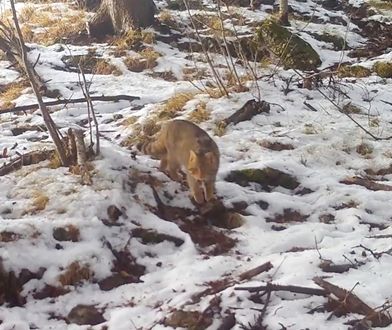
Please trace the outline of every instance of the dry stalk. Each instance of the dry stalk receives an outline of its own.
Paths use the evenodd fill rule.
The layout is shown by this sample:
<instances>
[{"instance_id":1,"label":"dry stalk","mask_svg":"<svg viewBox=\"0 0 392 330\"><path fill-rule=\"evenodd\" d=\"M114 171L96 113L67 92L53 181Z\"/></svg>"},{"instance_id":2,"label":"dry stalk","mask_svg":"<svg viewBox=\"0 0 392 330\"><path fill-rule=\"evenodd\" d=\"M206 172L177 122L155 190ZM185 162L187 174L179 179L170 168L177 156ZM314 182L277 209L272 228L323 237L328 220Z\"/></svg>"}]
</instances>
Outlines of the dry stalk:
<instances>
[{"instance_id":1,"label":"dry stalk","mask_svg":"<svg viewBox=\"0 0 392 330\"><path fill-rule=\"evenodd\" d=\"M202 39L191 12L189 7L188 0L183 0L183 2L186 8L192 25L196 33L199 42L200 42L203 53L205 55L208 65L209 65L214 77L219 89L221 93L229 97L229 93L224 85L220 76L216 70L212 62L210 55L205 46Z\"/></svg>"}]
</instances>

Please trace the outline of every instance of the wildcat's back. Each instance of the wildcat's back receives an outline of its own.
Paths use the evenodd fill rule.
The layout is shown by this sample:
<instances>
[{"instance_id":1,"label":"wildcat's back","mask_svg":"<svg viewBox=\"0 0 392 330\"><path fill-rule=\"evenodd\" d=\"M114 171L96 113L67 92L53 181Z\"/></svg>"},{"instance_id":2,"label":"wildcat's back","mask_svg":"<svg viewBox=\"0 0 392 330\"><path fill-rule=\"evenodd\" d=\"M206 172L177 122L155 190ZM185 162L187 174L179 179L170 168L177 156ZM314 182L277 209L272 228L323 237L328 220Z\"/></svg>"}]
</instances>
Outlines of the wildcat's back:
<instances>
[{"instance_id":1,"label":"wildcat's back","mask_svg":"<svg viewBox=\"0 0 392 330\"><path fill-rule=\"evenodd\" d=\"M163 124L161 129L154 141L143 145L139 148L145 153L161 159L161 170L167 171L171 179L179 180L178 170L184 168L187 175L187 181L193 196L198 203L208 201L213 197L215 188L215 181L219 166L219 160L220 156L218 147L209 135L202 129L191 122L184 120L172 120Z\"/></svg>"}]
</instances>

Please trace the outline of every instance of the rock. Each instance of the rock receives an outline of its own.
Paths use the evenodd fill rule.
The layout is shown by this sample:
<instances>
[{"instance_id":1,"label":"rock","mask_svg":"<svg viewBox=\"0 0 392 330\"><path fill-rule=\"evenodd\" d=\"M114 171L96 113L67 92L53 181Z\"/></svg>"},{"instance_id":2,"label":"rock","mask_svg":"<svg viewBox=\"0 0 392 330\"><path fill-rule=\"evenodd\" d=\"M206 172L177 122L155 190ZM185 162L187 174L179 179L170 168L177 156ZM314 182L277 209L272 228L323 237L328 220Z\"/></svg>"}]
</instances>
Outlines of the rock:
<instances>
[{"instance_id":1,"label":"rock","mask_svg":"<svg viewBox=\"0 0 392 330\"><path fill-rule=\"evenodd\" d=\"M145 229L140 227L132 230L132 236L135 237L139 238L142 240L143 244L158 244L164 241L168 241L174 243L176 247L177 247L181 246L184 242L184 240L177 237L166 234L163 234L151 229Z\"/></svg>"},{"instance_id":2,"label":"rock","mask_svg":"<svg viewBox=\"0 0 392 330\"><path fill-rule=\"evenodd\" d=\"M84 305L79 304L73 308L72 309L68 315L67 319L68 319L69 323L74 323L80 325L96 325L107 321L103 318L102 313L97 310L94 306Z\"/></svg>"},{"instance_id":3,"label":"rock","mask_svg":"<svg viewBox=\"0 0 392 330\"><path fill-rule=\"evenodd\" d=\"M164 320L164 325L170 327L175 328L179 327L188 329L201 330L207 329L212 323L212 319L208 315L204 315L197 311L189 311L175 310L169 317Z\"/></svg>"},{"instance_id":4,"label":"rock","mask_svg":"<svg viewBox=\"0 0 392 330\"><path fill-rule=\"evenodd\" d=\"M75 242L79 241L80 237L80 232L78 228L72 225L69 225L65 227L60 227L53 229L53 237L58 241L70 241Z\"/></svg>"},{"instance_id":5,"label":"rock","mask_svg":"<svg viewBox=\"0 0 392 330\"><path fill-rule=\"evenodd\" d=\"M287 189L294 189L299 186L299 182L292 176L279 170L268 167L263 169L250 169L236 170L231 172L225 179L227 181L236 183L242 186L247 186L251 183L255 183L260 184L263 188L268 190L270 186L281 186Z\"/></svg>"},{"instance_id":6,"label":"rock","mask_svg":"<svg viewBox=\"0 0 392 330\"><path fill-rule=\"evenodd\" d=\"M119 218L119 217L123 215L123 213L119 208L114 205L110 205L107 210L107 213L110 221L112 222L116 222Z\"/></svg>"},{"instance_id":7,"label":"rock","mask_svg":"<svg viewBox=\"0 0 392 330\"><path fill-rule=\"evenodd\" d=\"M101 290L105 291L109 291L117 287L121 286L125 284L134 283L139 283L140 281L137 277L128 274L124 272L120 272L112 275L100 281L98 284Z\"/></svg>"},{"instance_id":8,"label":"rock","mask_svg":"<svg viewBox=\"0 0 392 330\"><path fill-rule=\"evenodd\" d=\"M308 215L304 215L299 212L295 210L289 209L284 209L283 213L281 214L277 214L272 218L268 218L267 217L266 222L273 222L281 224L283 223L298 222L305 222L308 217Z\"/></svg>"},{"instance_id":9,"label":"rock","mask_svg":"<svg viewBox=\"0 0 392 330\"><path fill-rule=\"evenodd\" d=\"M286 28L280 25L272 19L266 19L257 30L257 35L258 43L264 47L267 46L274 54L278 54L278 56L282 56L282 63L285 69L289 68L303 70L315 70L322 63L318 54L309 44L298 36L292 33ZM290 40L289 47L286 46Z\"/></svg>"}]
</instances>

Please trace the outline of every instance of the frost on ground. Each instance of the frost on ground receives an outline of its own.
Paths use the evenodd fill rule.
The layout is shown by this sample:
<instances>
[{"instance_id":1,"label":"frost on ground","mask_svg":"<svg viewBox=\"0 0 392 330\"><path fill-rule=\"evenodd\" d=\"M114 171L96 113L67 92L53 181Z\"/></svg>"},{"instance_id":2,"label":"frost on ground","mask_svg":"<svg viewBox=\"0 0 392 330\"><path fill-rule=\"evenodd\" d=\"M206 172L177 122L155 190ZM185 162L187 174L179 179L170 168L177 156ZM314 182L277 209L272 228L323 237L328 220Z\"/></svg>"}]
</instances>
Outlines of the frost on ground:
<instances>
[{"instance_id":1,"label":"frost on ground","mask_svg":"<svg viewBox=\"0 0 392 330\"><path fill-rule=\"evenodd\" d=\"M40 53L36 69L51 90L57 90L65 98L83 97L73 58L90 54L104 61L99 74L87 71L92 96L125 94L140 97L137 101L97 102L95 106L102 135L101 155L92 162L93 184L81 185L79 176L46 160L0 177L0 329L184 329L346 329L365 315L344 310L323 296L279 291L265 295L236 288L273 284L319 288L312 279L319 277L352 292L377 311L388 308L392 295L390 283L392 222L391 201L392 154L389 140L375 140L336 108L336 104L376 137L392 137L392 103L391 79L375 69L376 62L391 63L392 52L375 34L388 28L389 11L370 0L373 12L369 20L361 16L362 1L350 1L350 6L322 6L315 2L292 2L292 28L318 52L322 61L321 69L342 65L359 64L366 76L332 77L338 80L329 88L330 77L325 77L319 88L305 89L297 72L265 64L257 68L260 78L257 84L249 80L243 93L230 90L230 98L218 95L214 89L197 90L212 79L208 66L197 52L192 56L179 45L190 40L182 36L172 41L165 32L152 43L146 39L154 30L147 30L144 38L148 51L127 50L115 43L73 44L54 43L46 46L31 43L30 58L34 63ZM221 150L221 164L217 181L217 194L224 205L219 213L200 212L190 200L187 188L158 171L158 161L136 152L133 145L149 122L175 117L194 120L214 138ZM4 164L24 153L53 149L39 112L0 114L0 159ZM0 87L7 86L14 94L0 88L2 104L17 106L34 103L35 98L28 84L8 85L21 78L5 59L0 64ZM53 119L63 131L71 127L88 128L86 106L82 104L51 107ZM218 124L256 96L259 88L263 100L271 103L270 112L257 115L250 120L223 128ZM265 19L273 6L263 4L258 10L230 7L245 22L238 29L243 36L252 32L252 23ZM167 10L166 20L186 22L189 18L185 11ZM233 226L218 221L223 213L237 216L241 221ZM222 74L227 73L225 59L214 53L215 64ZM49 13L56 13L68 7L57 3ZM27 14L25 7L36 5L18 3L18 11ZM266 267L252 275L245 272L262 265ZM238 72L246 76L247 70L238 64ZM345 39L344 50L336 46Z\"/></svg>"}]
</instances>

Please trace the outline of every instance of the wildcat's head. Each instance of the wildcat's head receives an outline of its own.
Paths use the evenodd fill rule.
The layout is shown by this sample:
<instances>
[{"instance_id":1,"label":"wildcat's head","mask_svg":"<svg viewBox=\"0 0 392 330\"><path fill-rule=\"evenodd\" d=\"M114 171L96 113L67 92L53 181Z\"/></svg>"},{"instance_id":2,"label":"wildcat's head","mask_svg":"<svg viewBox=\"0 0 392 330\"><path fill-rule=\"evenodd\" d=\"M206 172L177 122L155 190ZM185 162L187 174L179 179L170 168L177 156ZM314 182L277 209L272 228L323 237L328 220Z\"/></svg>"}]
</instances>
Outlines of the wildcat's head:
<instances>
[{"instance_id":1,"label":"wildcat's head","mask_svg":"<svg viewBox=\"0 0 392 330\"><path fill-rule=\"evenodd\" d=\"M214 180L219 166L219 159L217 155L212 151L196 153L195 151L191 150L190 153L187 168L190 174L195 180L199 181L203 181Z\"/></svg>"}]
</instances>

